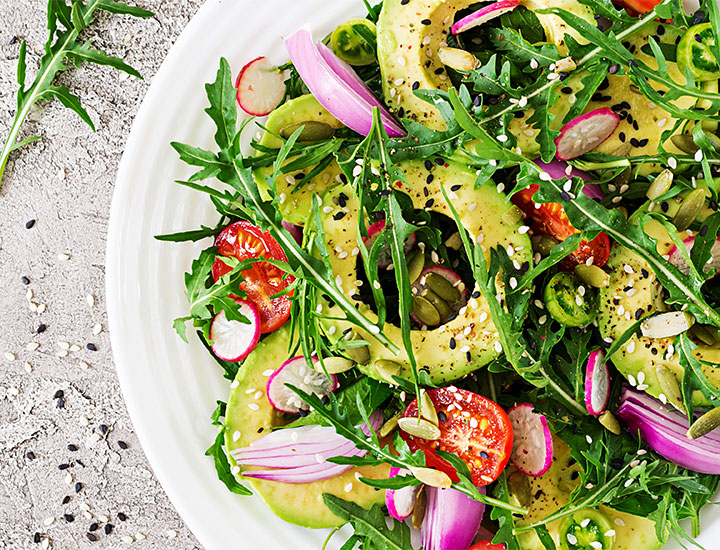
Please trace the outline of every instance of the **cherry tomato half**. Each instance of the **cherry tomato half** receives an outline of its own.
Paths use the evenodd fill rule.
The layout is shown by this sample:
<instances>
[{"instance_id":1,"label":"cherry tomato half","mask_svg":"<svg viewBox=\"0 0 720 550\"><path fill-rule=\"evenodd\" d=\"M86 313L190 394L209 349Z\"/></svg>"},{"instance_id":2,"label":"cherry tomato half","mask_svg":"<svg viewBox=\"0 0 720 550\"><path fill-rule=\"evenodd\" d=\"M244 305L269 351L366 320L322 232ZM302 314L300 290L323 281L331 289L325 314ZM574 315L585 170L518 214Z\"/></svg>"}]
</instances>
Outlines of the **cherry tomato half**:
<instances>
[{"instance_id":1,"label":"cherry tomato half","mask_svg":"<svg viewBox=\"0 0 720 550\"><path fill-rule=\"evenodd\" d=\"M506 546L502 543L498 544L494 544L488 541L481 541L483 542L478 542L472 545L468 550L506 550Z\"/></svg>"},{"instance_id":2,"label":"cherry tomato half","mask_svg":"<svg viewBox=\"0 0 720 550\"><path fill-rule=\"evenodd\" d=\"M431 441L415 437L404 432L400 433L413 451L424 450L428 467L433 467L445 472L455 481L459 480L454 469L450 464L434 452L439 450L457 454L468 466L475 486L484 486L498 478L508 462L512 448L513 432L508 416L500 406L488 399L475 393L451 387L427 390L437 412L441 437L437 440ZM404 412L404 417L417 417L417 400L413 400Z\"/></svg>"},{"instance_id":3,"label":"cherry tomato half","mask_svg":"<svg viewBox=\"0 0 720 550\"><path fill-rule=\"evenodd\" d=\"M261 321L261 333L268 333L280 328L290 317L291 303L287 295L270 298L283 291L293 282L294 278L275 266L265 262L257 262L242 273L245 279L239 286L247 293L247 299L257 307ZM240 261L260 257L282 261L286 261L286 257L281 247L270 234L245 221L239 221L225 228L218 236L215 243L221 255L235 258ZM213 279L217 280L233 269L217 257L212 269Z\"/></svg>"},{"instance_id":4,"label":"cherry tomato half","mask_svg":"<svg viewBox=\"0 0 720 550\"><path fill-rule=\"evenodd\" d=\"M554 203L544 203L539 205L533 201L533 197L539 188L539 185L531 185L512 196L512 202L529 217L533 224L533 228L536 232L553 237L559 241L563 241L579 231L573 227L561 205ZM587 262L592 256L594 265L601 267L607 262L610 250L610 243L609 238L605 233L601 233L591 241L582 240L578 248L563 260L564 267L571 269L576 265Z\"/></svg>"},{"instance_id":5,"label":"cherry tomato half","mask_svg":"<svg viewBox=\"0 0 720 550\"><path fill-rule=\"evenodd\" d=\"M619 6L623 7L633 15L647 13L660 3L661 0L616 0L614 3Z\"/></svg>"}]
</instances>

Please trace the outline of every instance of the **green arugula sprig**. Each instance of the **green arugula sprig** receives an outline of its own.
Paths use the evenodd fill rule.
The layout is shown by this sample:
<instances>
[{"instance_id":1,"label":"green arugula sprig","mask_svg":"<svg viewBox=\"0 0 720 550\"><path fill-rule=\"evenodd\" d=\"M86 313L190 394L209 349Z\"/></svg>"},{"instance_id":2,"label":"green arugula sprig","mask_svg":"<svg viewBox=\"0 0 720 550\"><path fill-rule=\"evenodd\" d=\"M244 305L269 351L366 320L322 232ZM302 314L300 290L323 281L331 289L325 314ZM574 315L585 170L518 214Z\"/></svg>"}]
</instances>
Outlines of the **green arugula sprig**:
<instances>
[{"instance_id":1,"label":"green arugula sprig","mask_svg":"<svg viewBox=\"0 0 720 550\"><path fill-rule=\"evenodd\" d=\"M91 63L110 66L142 79L140 74L121 59L108 55L101 50L93 48L90 42L78 42L80 33L91 24L97 11L103 11L115 14L123 14L144 18L154 16L152 12L114 0L88 0L86 4L78 0L71 0L69 5L66 0L49 0L47 8L47 26L49 34L37 74L33 82L27 87L26 80L27 67L26 63L27 47L25 40L21 43L17 71L17 80L19 87L17 94L17 110L0 155L0 185L10 154L14 151L43 137L35 136L17 141L21 129L33 105L42 100L47 101L56 98L66 107L77 113L94 131L95 129L92 119L82 105L80 99L66 87L52 84L59 72L70 69L69 61L77 68L84 63Z\"/></svg>"},{"instance_id":2,"label":"green arugula sprig","mask_svg":"<svg viewBox=\"0 0 720 550\"><path fill-rule=\"evenodd\" d=\"M225 444L224 435L224 426L221 420L226 415L226 403L221 401L217 401L217 406L211 417L212 425L221 427L213 443L207 450L204 455L212 457L218 478L223 482L227 489L236 494L246 496L254 494L238 481L233 473L226 453L224 449Z\"/></svg>"}]
</instances>

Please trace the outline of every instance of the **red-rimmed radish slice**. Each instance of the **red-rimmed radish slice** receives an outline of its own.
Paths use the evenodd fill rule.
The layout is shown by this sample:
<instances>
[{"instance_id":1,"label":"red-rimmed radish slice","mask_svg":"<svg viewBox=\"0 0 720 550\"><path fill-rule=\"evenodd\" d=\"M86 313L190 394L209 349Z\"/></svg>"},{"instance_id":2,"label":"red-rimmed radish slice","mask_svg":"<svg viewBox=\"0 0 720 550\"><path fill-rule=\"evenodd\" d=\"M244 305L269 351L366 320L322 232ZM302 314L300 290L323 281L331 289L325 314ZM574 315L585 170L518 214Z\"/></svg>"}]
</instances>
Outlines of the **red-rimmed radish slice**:
<instances>
[{"instance_id":1,"label":"red-rimmed radish slice","mask_svg":"<svg viewBox=\"0 0 720 550\"><path fill-rule=\"evenodd\" d=\"M409 486L394 490L387 489L386 493L385 502L390 516L400 521L404 520L411 516L413 512L418 492L422 485ZM390 468L389 478L391 479L399 475L410 475L409 471L395 467Z\"/></svg>"},{"instance_id":2,"label":"red-rimmed radish slice","mask_svg":"<svg viewBox=\"0 0 720 550\"><path fill-rule=\"evenodd\" d=\"M610 396L610 374L605 359L605 353L601 350L595 350L590 355L586 366L585 385L585 402L588 412L592 415L600 415L606 410Z\"/></svg>"},{"instance_id":3,"label":"red-rimmed radish slice","mask_svg":"<svg viewBox=\"0 0 720 550\"><path fill-rule=\"evenodd\" d=\"M212 343L211 348L214 354L220 359L233 362L245 359L258 343L260 335L260 321L258 312L253 304L245 300L238 300L240 313L249 320L249 324L234 320L228 320L224 311L217 314L211 323L210 336Z\"/></svg>"},{"instance_id":4,"label":"red-rimmed radish slice","mask_svg":"<svg viewBox=\"0 0 720 550\"><path fill-rule=\"evenodd\" d=\"M302 28L284 40L290 57L301 78L315 98L334 116L351 129L363 135L368 135L372 126L374 106L379 108L381 120L386 131L390 137L402 137L406 135L406 131L374 95L370 89L351 67L339 58L328 48L322 44L316 45L309 30Z\"/></svg>"},{"instance_id":5,"label":"red-rimmed radish slice","mask_svg":"<svg viewBox=\"0 0 720 550\"><path fill-rule=\"evenodd\" d=\"M241 70L237 78L235 86L237 90L237 101L242 110L253 116L265 116L274 110L281 102L285 94L284 74L265 57L261 56L247 63Z\"/></svg>"},{"instance_id":6,"label":"red-rimmed radish slice","mask_svg":"<svg viewBox=\"0 0 720 550\"><path fill-rule=\"evenodd\" d=\"M369 251L385 228L385 220L381 220L374 223L368 227L368 237L362 240ZM387 245L381 252L378 259L378 267L384 269L392 264L392 253L389 245ZM404 246L404 251L406 255L413 249L417 241L416 233L412 233L405 241Z\"/></svg>"},{"instance_id":7,"label":"red-rimmed radish slice","mask_svg":"<svg viewBox=\"0 0 720 550\"><path fill-rule=\"evenodd\" d=\"M556 155L558 159L564 161L573 159L594 149L607 139L616 129L620 120L617 114L607 107L603 107L577 117L563 126L560 135L554 140L557 150Z\"/></svg>"},{"instance_id":8,"label":"red-rimmed radish slice","mask_svg":"<svg viewBox=\"0 0 720 550\"><path fill-rule=\"evenodd\" d=\"M720 238L712 245L710 259L703 269L706 273L714 269L716 276L720 271ZM675 246L669 254L669 261L679 269L682 273L686 275L690 273L690 266L680 250ZM689 257L694 245L694 237L689 237L683 241Z\"/></svg>"},{"instance_id":9,"label":"red-rimmed radish slice","mask_svg":"<svg viewBox=\"0 0 720 550\"><path fill-rule=\"evenodd\" d=\"M268 378L266 390L269 401L275 409L288 414L299 414L301 410L308 410L309 406L304 400L285 385L289 383L308 394L314 394L321 398L333 392L338 386L337 376L333 375L327 376L323 373L319 372L308 366L303 355L289 359Z\"/></svg>"},{"instance_id":10,"label":"red-rimmed radish slice","mask_svg":"<svg viewBox=\"0 0 720 550\"><path fill-rule=\"evenodd\" d=\"M553 450L553 442L551 433L545 416L534 412L534 406L529 403L522 403L515 406L508 411L508 416L512 425L514 436L512 452L510 459L517 470L526 475L534 477L539 477L548 471L552 464Z\"/></svg>"},{"instance_id":11,"label":"red-rimmed radish slice","mask_svg":"<svg viewBox=\"0 0 720 550\"><path fill-rule=\"evenodd\" d=\"M574 177L578 177L587 182L592 179L590 175L562 161L556 160L546 163L539 159L532 161L553 179L566 179ZM587 184L582 188L585 195L592 199L601 200L605 195L602 190L600 185L596 184Z\"/></svg>"},{"instance_id":12,"label":"red-rimmed radish slice","mask_svg":"<svg viewBox=\"0 0 720 550\"><path fill-rule=\"evenodd\" d=\"M496 2L480 9L463 18L453 25L451 30L453 34L459 34L482 24L486 22L516 9L519 5L518 0L500 0Z\"/></svg>"}]
</instances>

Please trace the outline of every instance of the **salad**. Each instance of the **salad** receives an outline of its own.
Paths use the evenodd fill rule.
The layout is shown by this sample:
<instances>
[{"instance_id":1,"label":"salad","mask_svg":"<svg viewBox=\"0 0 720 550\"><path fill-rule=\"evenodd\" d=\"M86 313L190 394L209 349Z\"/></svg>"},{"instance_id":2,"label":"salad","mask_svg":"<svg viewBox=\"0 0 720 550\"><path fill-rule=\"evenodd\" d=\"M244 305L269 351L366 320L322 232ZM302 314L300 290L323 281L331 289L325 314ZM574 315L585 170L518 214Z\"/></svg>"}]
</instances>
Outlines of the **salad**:
<instances>
[{"instance_id":1,"label":"salad","mask_svg":"<svg viewBox=\"0 0 720 550\"><path fill-rule=\"evenodd\" d=\"M698 547L699 513L714 497L720 474L720 316L718 183L720 177L719 10L714 0L705 0L690 14L679 0L503 0L385 0L321 37L305 26L284 39L290 61L278 67L264 57L249 61L236 76L223 58L215 81L206 85L217 150L172 143L182 160L198 170L183 185L204 193L218 210L217 224L157 238L175 242L204 240L208 244L185 275L189 312L173 326L185 341L192 327L229 381L229 396L211 415L219 435L207 452L227 489L240 495L259 494L280 519L309 528L333 528L349 523L355 531L341 548L453 550L658 550L671 538Z\"/></svg>"}]
</instances>

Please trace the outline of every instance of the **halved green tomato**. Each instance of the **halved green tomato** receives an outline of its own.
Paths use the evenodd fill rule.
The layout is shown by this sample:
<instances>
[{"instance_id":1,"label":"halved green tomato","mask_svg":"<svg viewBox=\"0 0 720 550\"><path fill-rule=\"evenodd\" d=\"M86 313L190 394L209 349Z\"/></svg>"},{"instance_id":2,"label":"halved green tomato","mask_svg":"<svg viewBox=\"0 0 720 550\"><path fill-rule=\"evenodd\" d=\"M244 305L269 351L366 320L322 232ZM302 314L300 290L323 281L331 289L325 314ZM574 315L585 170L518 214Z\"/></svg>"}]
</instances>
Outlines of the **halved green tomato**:
<instances>
[{"instance_id":1,"label":"halved green tomato","mask_svg":"<svg viewBox=\"0 0 720 550\"><path fill-rule=\"evenodd\" d=\"M331 35L331 47L334 53L344 61L352 65L359 66L371 64L376 60L376 52L372 46L365 37L376 36L377 33L375 24L368 20L363 18L351 18L336 28Z\"/></svg>"},{"instance_id":2,"label":"halved green tomato","mask_svg":"<svg viewBox=\"0 0 720 550\"><path fill-rule=\"evenodd\" d=\"M678 64L683 71L687 68L697 81L708 81L720 78L720 71L717 60L711 49L715 44L716 38L713 33L711 23L707 22L690 27L678 44L677 55Z\"/></svg>"},{"instance_id":3,"label":"halved green tomato","mask_svg":"<svg viewBox=\"0 0 720 550\"><path fill-rule=\"evenodd\" d=\"M547 311L556 321L567 326L580 327L590 324L596 316L596 295L587 285L583 285L573 274L562 272L554 276L546 286L544 292L544 298Z\"/></svg>"},{"instance_id":4,"label":"halved green tomato","mask_svg":"<svg viewBox=\"0 0 720 550\"><path fill-rule=\"evenodd\" d=\"M615 538L615 532L608 518L600 511L593 509L584 509L576 512L564 520L560 528L560 550L612 550Z\"/></svg>"}]
</instances>

